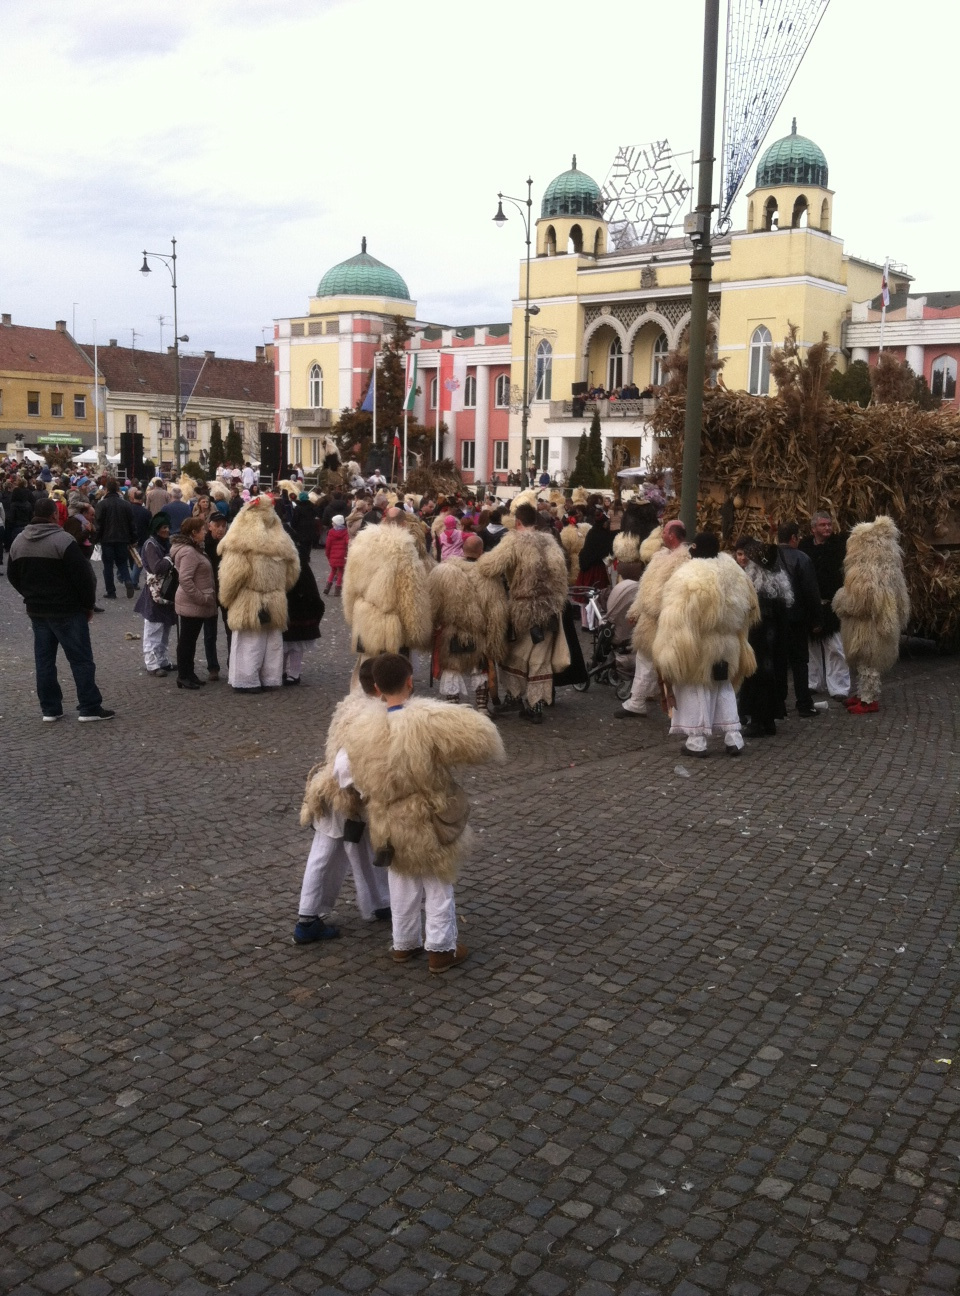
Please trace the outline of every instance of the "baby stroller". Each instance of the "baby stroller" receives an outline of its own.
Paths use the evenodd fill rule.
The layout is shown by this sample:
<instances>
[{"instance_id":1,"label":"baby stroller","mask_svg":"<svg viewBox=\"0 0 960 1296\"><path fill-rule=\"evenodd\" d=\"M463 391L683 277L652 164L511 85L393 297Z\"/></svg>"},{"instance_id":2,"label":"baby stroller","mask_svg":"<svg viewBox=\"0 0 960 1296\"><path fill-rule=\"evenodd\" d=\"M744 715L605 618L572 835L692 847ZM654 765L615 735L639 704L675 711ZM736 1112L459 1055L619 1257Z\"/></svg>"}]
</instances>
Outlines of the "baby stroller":
<instances>
[{"instance_id":1,"label":"baby stroller","mask_svg":"<svg viewBox=\"0 0 960 1296\"><path fill-rule=\"evenodd\" d=\"M618 700L623 701L629 697L633 681L633 673L630 663L632 652L630 641L616 642L613 623L606 615L606 597L609 591L590 586L570 586L570 599L580 610L583 629L592 637L592 649L584 654L587 668L586 679L573 685L577 691L584 692L589 689L591 680L614 687Z\"/></svg>"}]
</instances>

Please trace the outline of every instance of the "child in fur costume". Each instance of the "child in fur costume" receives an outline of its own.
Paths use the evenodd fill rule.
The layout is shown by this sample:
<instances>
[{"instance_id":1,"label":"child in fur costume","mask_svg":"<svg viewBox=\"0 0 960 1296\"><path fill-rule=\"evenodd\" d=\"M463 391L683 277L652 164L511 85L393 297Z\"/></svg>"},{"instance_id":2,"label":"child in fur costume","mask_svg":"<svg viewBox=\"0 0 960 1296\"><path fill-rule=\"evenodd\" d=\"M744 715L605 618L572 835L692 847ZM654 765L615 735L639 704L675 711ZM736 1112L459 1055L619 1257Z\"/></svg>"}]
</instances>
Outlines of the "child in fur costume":
<instances>
[{"instance_id":1,"label":"child in fur costume","mask_svg":"<svg viewBox=\"0 0 960 1296\"><path fill-rule=\"evenodd\" d=\"M468 843L466 797L452 777L452 767L504 759L503 745L492 722L474 711L425 700L411 700L413 681L409 661L397 654L383 654L373 661L373 675L384 704L378 710L367 707L356 716L344 740L354 779L367 805L372 846L389 860L389 881L393 926L393 959L404 963L424 949L428 951L430 973L442 973L465 959L468 951L459 943L453 886L460 857ZM425 935L421 920L421 905L425 911Z\"/></svg>"},{"instance_id":2,"label":"child in fur costume","mask_svg":"<svg viewBox=\"0 0 960 1296\"><path fill-rule=\"evenodd\" d=\"M716 730L722 733L727 754L737 757L744 746L735 693L743 679L753 673L757 664L747 639L749 627L759 619L759 605L754 586L729 554L718 554L717 538L709 533L699 533L691 547L692 560L677 568L665 586L653 648L653 661L675 699L670 733L686 735L685 751L690 755L707 756L707 738Z\"/></svg>"},{"instance_id":3,"label":"child in fur costume","mask_svg":"<svg viewBox=\"0 0 960 1296\"><path fill-rule=\"evenodd\" d=\"M462 692L468 701L472 698L477 710L486 712L489 696L489 670L503 654L506 640L507 600L501 581L484 576L477 566L477 559L483 554L483 543L478 535L468 535L464 541L464 557L441 563L434 567L428 579L434 629L433 678L438 679L440 697L458 704Z\"/></svg>"},{"instance_id":4,"label":"child in fur costume","mask_svg":"<svg viewBox=\"0 0 960 1296\"><path fill-rule=\"evenodd\" d=\"M352 631L352 649L363 657L430 647L432 631L425 570L415 543L402 519L402 511L397 511L397 518L385 518L381 525L362 529L350 545L343 583L343 608L346 621Z\"/></svg>"},{"instance_id":5,"label":"child in fur costume","mask_svg":"<svg viewBox=\"0 0 960 1296\"><path fill-rule=\"evenodd\" d=\"M314 827L314 836L303 877L297 923L293 934L294 943L303 944L339 937L339 928L322 920L334 910L348 865L352 870L360 913L365 920L389 921L390 915L388 883L383 870L374 866L369 834L365 829L359 841L346 841L347 821L355 827L363 818L363 806L353 783L349 761L342 743L351 725L365 707L378 706L371 663L364 663L360 673L361 692L347 696L336 708L327 735L324 761L309 773L300 814L301 825Z\"/></svg>"},{"instance_id":6,"label":"child in fur costume","mask_svg":"<svg viewBox=\"0 0 960 1296\"><path fill-rule=\"evenodd\" d=\"M295 543L285 531L268 496L258 496L243 507L219 545L219 601L228 611L228 625L233 633L229 667L229 682L236 691L259 692L264 688L281 687L283 677L283 632L288 626L287 593L297 581L300 566Z\"/></svg>"},{"instance_id":7,"label":"child in fur costume","mask_svg":"<svg viewBox=\"0 0 960 1296\"><path fill-rule=\"evenodd\" d=\"M658 676L651 656L665 587L676 570L690 559L685 527L679 520L674 520L661 529L656 527L639 546L639 557L647 565L638 584L634 601L627 614L627 619L634 627L631 644L635 654L634 677L630 695L613 717L624 720L647 715L647 702L650 697L659 697L660 691Z\"/></svg>"},{"instance_id":8,"label":"child in fur costume","mask_svg":"<svg viewBox=\"0 0 960 1296\"><path fill-rule=\"evenodd\" d=\"M857 693L847 701L848 713L858 715L879 711L880 674L889 669L898 659L900 634L905 630L910 615L910 603L903 572L903 558L897 526L889 516L881 515L873 522L856 525L849 534L844 561L844 583L834 596L832 606L840 621L842 642L847 661L857 672Z\"/></svg>"}]
</instances>

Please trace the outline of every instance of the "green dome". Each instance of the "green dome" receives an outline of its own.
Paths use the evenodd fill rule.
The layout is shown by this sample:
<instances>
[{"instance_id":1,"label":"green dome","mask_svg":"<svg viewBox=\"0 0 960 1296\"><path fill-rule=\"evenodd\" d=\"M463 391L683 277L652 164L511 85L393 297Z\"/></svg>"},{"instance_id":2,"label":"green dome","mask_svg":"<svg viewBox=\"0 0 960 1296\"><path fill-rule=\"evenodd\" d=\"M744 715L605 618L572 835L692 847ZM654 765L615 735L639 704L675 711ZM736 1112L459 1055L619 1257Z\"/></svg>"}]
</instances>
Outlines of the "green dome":
<instances>
[{"instance_id":1,"label":"green dome","mask_svg":"<svg viewBox=\"0 0 960 1296\"><path fill-rule=\"evenodd\" d=\"M773 187L781 185L815 185L826 188L828 184L828 165L822 150L811 140L796 133L796 120L794 117L791 134L775 142L765 151L758 165L756 180L756 187Z\"/></svg>"},{"instance_id":2,"label":"green dome","mask_svg":"<svg viewBox=\"0 0 960 1296\"><path fill-rule=\"evenodd\" d=\"M368 254L365 236L362 240L360 254L334 266L324 274L317 288L317 297L362 296L384 297L401 300L411 300L407 285L397 272Z\"/></svg>"},{"instance_id":3,"label":"green dome","mask_svg":"<svg viewBox=\"0 0 960 1296\"><path fill-rule=\"evenodd\" d=\"M554 178L545 191L541 206L541 217L574 216L579 215L602 219L602 202L600 188L590 176L577 169L576 158L574 154L571 169Z\"/></svg>"}]
</instances>

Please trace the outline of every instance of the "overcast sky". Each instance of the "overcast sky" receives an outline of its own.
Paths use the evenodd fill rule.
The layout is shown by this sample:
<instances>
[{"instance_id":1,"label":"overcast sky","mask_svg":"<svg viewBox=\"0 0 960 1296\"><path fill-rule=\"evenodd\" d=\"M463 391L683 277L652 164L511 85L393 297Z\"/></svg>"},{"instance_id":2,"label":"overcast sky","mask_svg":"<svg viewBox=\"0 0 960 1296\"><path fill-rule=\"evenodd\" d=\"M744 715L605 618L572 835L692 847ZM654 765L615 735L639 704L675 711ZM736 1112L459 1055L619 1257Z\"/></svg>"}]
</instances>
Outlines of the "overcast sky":
<instances>
[{"instance_id":1,"label":"overcast sky","mask_svg":"<svg viewBox=\"0 0 960 1296\"><path fill-rule=\"evenodd\" d=\"M620 7L592 9L580 0L517 0L506 6L387 0L162 0L1 0L0 70L5 124L0 151L3 236L0 242L0 307L18 323L49 326L62 317L80 340L115 338L149 349L172 340L172 292L162 264L141 278L142 250L169 252L171 234L178 238L180 329L192 339L186 349L249 357L275 318L302 313L325 270L357 252L364 234L374 255L403 274L421 318L462 325L508 319L524 245L519 217L499 232L492 221L498 189L523 197L530 173L536 199L576 152L579 165L602 184L619 146L667 138L679 153L698 144L703 0L636 0ZM832 0L765 143L789 132L791 117L826 153L835 200L834 229L856 255L905 263L918 290L958 289L956 93L960 7L951 1ZM742 196L734 211L735 228L745 223Z\"/></svg>"}]
</instances>

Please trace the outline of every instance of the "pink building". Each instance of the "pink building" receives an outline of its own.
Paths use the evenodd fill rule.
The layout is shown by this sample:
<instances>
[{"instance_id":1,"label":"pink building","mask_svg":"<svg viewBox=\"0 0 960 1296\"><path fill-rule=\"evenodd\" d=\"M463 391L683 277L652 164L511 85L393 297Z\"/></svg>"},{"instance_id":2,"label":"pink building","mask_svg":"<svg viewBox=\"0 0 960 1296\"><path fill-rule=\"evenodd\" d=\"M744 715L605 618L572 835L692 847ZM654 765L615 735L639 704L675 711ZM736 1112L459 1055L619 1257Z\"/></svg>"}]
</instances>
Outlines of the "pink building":
<instances>
[{"instance_id":1,"label":"pink building","mask_svg":"<svg viewBox=\"0 0 960 1296\"><path fill-rule=\"evenodd\" d=\"M854 304L850 320L845 325L843 343L851 362L859 360L875 365L879 355L882 334L883 350L910 365L914 372L924 377L933 394L956 406L958 402L957 378L960 361L960 291L921 293L898 292L892 295L883 322L880 298Z\"/></svg>"}]
</instances>

